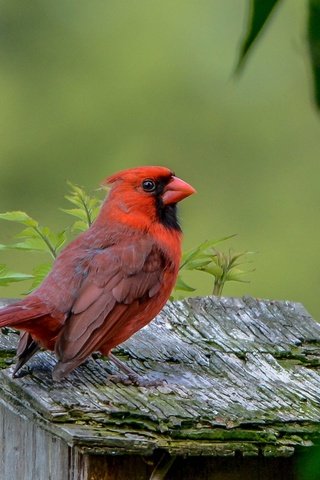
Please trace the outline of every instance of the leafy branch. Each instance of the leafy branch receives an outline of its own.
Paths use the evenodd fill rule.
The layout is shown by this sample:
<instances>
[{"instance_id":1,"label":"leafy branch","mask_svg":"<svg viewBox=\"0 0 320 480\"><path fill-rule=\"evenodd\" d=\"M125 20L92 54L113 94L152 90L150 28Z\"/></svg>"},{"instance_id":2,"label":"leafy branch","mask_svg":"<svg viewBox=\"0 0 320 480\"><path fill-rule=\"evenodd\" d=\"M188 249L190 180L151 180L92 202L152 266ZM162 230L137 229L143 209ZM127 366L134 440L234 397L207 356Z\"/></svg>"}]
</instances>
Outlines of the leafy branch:
<instances>
[{"instance_id":1,"label":"leafy branch","mask_svg":"<svg viewBox=\"0 0 320 480\"><path fill-rule=\"evenodd\" d=\"M31 291L37 288L50 271L54 260L57 256L68 239L67 231L65 229L55 234L48 226L41 226L38 221L33 218L23 211L13 211L0 214L0 219L21 224L26 227L13 237L19 241L5 245L0 243L0 250L22 250L30 252L43 253L48 255L50 261L40 264L33 268L32 274L27 274L8 271L5 265L0 266L0 286L6 286L19 281L28 280L32 280ZM92 224L98 213L101 202L99 199L90 196L80 187L69 182L70 192L65 198L72 204L78 208L63 209L61 210L78 219L71 226L71 231L84 231Z\"/></svg>"},{"instance_id":2,"label":"leafy branch","mask_svg":"<svg viewBox=\"0 0 320 480\"><path fill-rule=\"evenodd\" d=\"M64 212L78 219L72 226L72 231L84 231L89 228L96 217L99 211L101 205L101 201L95 197L90 196L80 187L71 183L72 182L67 182L71 190L71 192L67 195L65 197L70 203L76 206L76 208L66 209L60 209Z\"/></svg>"},{"instance_id":3,"label":"leafy branch","mask_svg":"<svg viewBox=\"0 0 320 480\"><path fill-rule=\"evenodd\" d=\"M13 211L0 214L0 219L18 223L27 227L14 236L18 239L22 239L22 241L7 245L0 244L0 250L9 249L35 251L49 253L52 258L55 259L58 252L64 244L66 240L66 235L64 230L56 234L51 231L49 227L43 227L34 219L24 212L20 211Z\"/></svg>"},{"instance_id":4,"label":"leafy branch","mask_svg":"<svg viewBox=\"0 0 320 480\"><path fill-rule=\"evenodd\" d=\"M281 0L250 0L250 11L248 17L248 25L246 33L241 46L240 51L236 72L239 73L244 65L247 58L249 52L262 32L265 26L268 22L275 7Z\"/></svg>"}]
</instances>

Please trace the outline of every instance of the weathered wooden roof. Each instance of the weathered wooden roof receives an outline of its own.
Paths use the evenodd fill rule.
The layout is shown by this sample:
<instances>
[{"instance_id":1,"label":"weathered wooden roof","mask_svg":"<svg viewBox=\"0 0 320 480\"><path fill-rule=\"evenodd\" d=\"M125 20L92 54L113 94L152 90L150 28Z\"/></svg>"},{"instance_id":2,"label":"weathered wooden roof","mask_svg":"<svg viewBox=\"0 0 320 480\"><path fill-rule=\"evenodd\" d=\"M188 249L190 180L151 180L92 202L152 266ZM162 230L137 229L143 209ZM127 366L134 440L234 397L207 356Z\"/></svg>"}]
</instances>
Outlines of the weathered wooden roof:
<instances>
[{"instance_id":1,"label":"weathered wooden roof","mask_svg":"<svg viewBox=\"0 0 320 480\"><path fill-rule=\"evenodd\" d=\"M246 455L291 455L296 445L310 445L318 440L320 432L320 325L313 320L301 304L266 300L207 297L189 299L168 304L157 319L113 352L139 374L165 381L162 386L147 388L108 382L108 375L117 369L105 359L90 360L62 382L54 383L51 378L51 370L55 362L54 356L44 351L32 359L30 374L17 379L11 379L12 366L8 367L13 358L17 335L0 335L0 373L2 389L0 399L32 418L46 429L89 452L131 453L150 454L157 448L162 448L173 454L233 455L237 450Z\"/></svg>"}]
</instances>

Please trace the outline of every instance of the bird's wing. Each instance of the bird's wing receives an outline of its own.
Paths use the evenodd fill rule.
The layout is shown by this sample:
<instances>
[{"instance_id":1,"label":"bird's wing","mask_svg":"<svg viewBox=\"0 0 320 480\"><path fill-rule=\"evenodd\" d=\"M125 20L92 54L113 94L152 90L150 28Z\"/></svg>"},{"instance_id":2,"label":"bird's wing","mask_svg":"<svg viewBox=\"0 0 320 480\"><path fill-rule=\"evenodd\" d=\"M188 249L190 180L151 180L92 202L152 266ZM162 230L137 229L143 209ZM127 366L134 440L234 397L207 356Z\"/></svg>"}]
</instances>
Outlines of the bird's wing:
<instances>
[{"instance_id":1,"label":"bird's wing","mask_svg":"<svg viewBox=\"0 0 320 480\"><path fill-rule=\"evenodd\" d=\"M57 338L55 350L59 361L54 373L54 379L61 379L85 360L92 352L97 350L99 346L113 337L122 328L127 329L129 337L135 330L130 333L130 325L126 320L135 316L141 309L141 305L159 292L165 263L164 254L148 239L142 239L131 244L112 246L96 254L90 264L89 269L80 289L69 316Z\"/></svg>"}]
</instances>

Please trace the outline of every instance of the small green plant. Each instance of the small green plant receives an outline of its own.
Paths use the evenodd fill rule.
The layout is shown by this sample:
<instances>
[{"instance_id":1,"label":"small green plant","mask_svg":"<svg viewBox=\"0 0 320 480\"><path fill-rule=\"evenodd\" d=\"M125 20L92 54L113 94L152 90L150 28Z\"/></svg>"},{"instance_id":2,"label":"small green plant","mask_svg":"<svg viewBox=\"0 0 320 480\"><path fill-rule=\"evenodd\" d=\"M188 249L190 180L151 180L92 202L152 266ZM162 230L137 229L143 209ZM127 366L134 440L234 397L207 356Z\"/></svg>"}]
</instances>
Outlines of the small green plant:
<instances>
[{"instance_id":1,"label":"small green plant","mask_svg":"<svg viewBox=\"0 0 320 480\"><path fill-rule=\"evenodd\" d=\"M255 270L252 269L243 269L238 267L249 263L247 256L255 252L246 251L238 253L234 253L230 250L226 253L214 247L219 244L236 236L234 234L217 240L212 240L204 242L197 247L183 254L180 268L180 272L175 289L176 291L193 292L196 290L184 282L182 275L183 271L189 270L204 272L214 277L212 294L221 296L225 284L230 281L245 282L249 282L243 276Z\"/></svg>"},{"instance_id":2,"label":"small green plant","mask_svg":"<svg viewBox=\"0 0 320 480\"><path fill-rule=\"evenodd\" d=\"M73 207L61 210L76 219L67 230L63 230L56 233L46 226L41 226L38 221L21 211L13 211L0 214L0 219L17 223L24 227L22 231L15 235L15 242L5 245L0 243L0 250L22 250L28 252L44 253L48 256L49 260L34 267L31 274L20 273L9 271L6 265L0 265L0 286L7 286L13 283L27 280L32 281L30 289L28 293L37 288L50 271L54 260L57 256L74 231L85 231L92 224L98 213L102 200L88 194L80 187L69 182L70 191L65 197ZM186 283L183 278L185 271L198 271L207 273L213 277L213 287L212 294L221 295L226 282L233 281L244 282L243 276L253 270L243 270L238 267L249 262L245 258L253 252L234 253L230 250L226 253L216 249L217 245L234 237L234 234L220 239L205 241L198 246L183 254L178 278L172 298L178 298L186 294L194 292L196 289Z\"/></svg>"}]
</instances>

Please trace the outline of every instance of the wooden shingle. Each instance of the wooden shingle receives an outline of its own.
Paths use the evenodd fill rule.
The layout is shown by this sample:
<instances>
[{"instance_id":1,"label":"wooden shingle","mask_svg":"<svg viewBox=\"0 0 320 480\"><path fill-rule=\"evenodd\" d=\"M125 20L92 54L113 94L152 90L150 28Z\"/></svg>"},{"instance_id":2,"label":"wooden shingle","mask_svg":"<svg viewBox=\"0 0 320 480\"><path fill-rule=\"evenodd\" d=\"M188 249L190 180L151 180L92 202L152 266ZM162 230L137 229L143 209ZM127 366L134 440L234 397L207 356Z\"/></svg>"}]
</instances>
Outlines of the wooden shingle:
<instances>
[{"instance_id":1,"label":"wooden shingle","mask_svg":"<svg viewBox=\"0 0 320 480\"><path fill-rule=\"evenodd\" d=\"M168 457L255 457L263 459L292 456L297 448L319 444L320 417L320 325L313 320L301 304L245 298L202 297L169 303L155 320L113 352L141 376L163 382L160 386L141 387L111 382L107 377L118 372L113 364L102 358L91 359L61 382L52 382L51 371L56 359L49 352L41 352L31 360L25 375L17 379L11 379L17 335L12 333L0 335L0 418L2 445L0 463L0 478L42 479L147 478L135 464L137 457L153 458L160 451ZM94 477L93 457L97 466L105 458L113 458L126 455L127 467L132 470L132 477L118 476ZM20 451L20 463L33 463L26 474L17 475L13 445ZM174 476L174 467L166 478L189 478ZM199 474L198 478L216 478ZM146 461L146 471L153 470Z\"/></svg>"}]
</instances>

